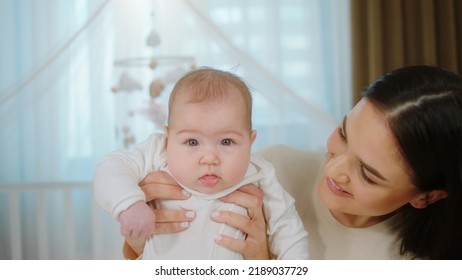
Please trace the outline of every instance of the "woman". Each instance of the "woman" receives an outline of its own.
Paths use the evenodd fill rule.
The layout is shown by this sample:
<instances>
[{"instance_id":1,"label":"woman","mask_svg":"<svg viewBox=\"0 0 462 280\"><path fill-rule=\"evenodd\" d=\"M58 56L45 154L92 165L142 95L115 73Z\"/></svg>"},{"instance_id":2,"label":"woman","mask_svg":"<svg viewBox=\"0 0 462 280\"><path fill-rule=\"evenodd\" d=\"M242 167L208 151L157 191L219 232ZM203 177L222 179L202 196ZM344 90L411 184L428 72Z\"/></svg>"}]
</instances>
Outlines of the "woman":
<instances>
[{"instance_id":1,"label":"woman","mask_svg":"<svg viewBox=\"0 0 462 280\"><path fill-rule=\"evenodd\" d=\"M428 66L411 66L392 71L372 83L363 93L363 98L344 119L341 125L332 133L327 142L327 156L324 161L315 153L303 153L287 147L273 148L261 151L274 164L281 182L297 200L299 212L310 235L310 253L312 259L389 259L408 258L431 259L462 259L462 147L462 78L447 70ZM243 253L245 257L261 259L270 257L266 246L264 217L261 210L262 197L257 188L250 186L225 198L248 208L250 219L225 211L214 220L230 224L248 233L245 242L222 237L218 242L224 246ZM142 183L148 198L181 197L172 194L179 191L174 185L164 188L159 187L159 174L152 174ZM165 215L157 213L159 231L174 231L178 221L185 222L185 218L169 216L183 214L175 211ZM296 189L296 185L305 178L305 187L301 190ZM305 163L301 166L293 163L297 157ZM306 176L319 170L318 176ZM172 184L168 177L165 182Z\"/></svg>"}]
</instances>

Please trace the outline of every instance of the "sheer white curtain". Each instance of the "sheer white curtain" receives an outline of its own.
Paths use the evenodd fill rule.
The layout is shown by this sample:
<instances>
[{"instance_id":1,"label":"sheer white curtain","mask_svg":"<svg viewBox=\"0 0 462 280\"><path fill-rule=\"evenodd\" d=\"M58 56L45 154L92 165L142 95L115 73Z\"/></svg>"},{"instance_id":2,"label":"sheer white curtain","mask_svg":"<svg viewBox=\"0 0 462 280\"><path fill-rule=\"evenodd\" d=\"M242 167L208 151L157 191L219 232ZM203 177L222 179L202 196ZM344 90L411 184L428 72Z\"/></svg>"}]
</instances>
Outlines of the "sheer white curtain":
<instances>
[{"instance_id":1,"label":"sheer white curtain","mask_svg":"<svg viewBox=\"0 0 462 280\"><path fill-rule=\"evenodd\" d=\"M2 44L0 44L1 66L0 82L1 88L0 103L1 163L0 175L2 182L27 182L89 179L93 157L101 155L100 150L112 141L111 119L112 115L111 96L104 94L109 86L113 56L113 21L112 14L105 1L2 1L1 5L9 5L0 9L2 20L7 22L2 25Z\"/></svg>"},{"instance_id":2,"label":"sheer white curtain","mask_svg":"<svg viewBox=\"0 0 462 280\"><path fill-rule=\"evenodd\" d=\"M195 56L199 65L210 65L237 72L253 87L255 100L254 121L258 134L255 148L271 144L282 143L303 148L323 149L326 138L335 123L340 120L351 105L349 101L349 20L348 1L325 0L293 1L272 0L234 1L177 0L170 1L168 5L159 1L156 8L154 28L159 31L162 41L159 52L163 54L179 54Z\"/></svg>"},{"instance_id":3,"label":"sheer white curtain","mask_svg":"<svg viewBox=\"0 0 462 280\"><path fill-rule=\"evenodd\" d=\"M32 187L39 183L90 181L95 162L113 142L113 99L106 93L111 81L113 54L114 18L110 1L25 1L5 0L0 2L0 34L2 42L0 46L0 155L0 213L0 258L11 258L13 253L9 249L9 238L16 238L9 227L12 216L20 219L22 254L21 258L29 259L46 258L67 258L61 250L68 246L64 237L68 218L73 218L76 251L74 258L91 258L92 248L90 226L92 222L92 195L90 189L74 189L67 201L63 193L51 190L41 192L25 191L17 193L14 201L8 196L11 192L4 191L2 185L30 183ZM66 201L73 202L72 217L64 217L64 210ZM39 228L47 225L49 236L40 237ZM19 204L20 213L9 213L12 204Z\"/></svg>"},{"instance_id":4,"label":"sheer white curtain","mask_svg":"<svg viewBox=\"0 0 462 280\"><path fill-rule=\"evenodd\" d=\"M102 156L112 150L129 148L127 140L140 141L159 128L139 112L149 106L149 88L151 80L164 76L172 65L161 61L155 70L148 67L151 58L193 57L197 66L207 65L236 72L246 80L254 91L254 124L258 134L254 149L271 144L282 143L307 149L323 149L328 134L350 107L349 56L349 21L348 0L245 0L222 1L200 0L102 0L70 1L50 0L28 1L2 0L0 4L0 135L0 184L91 181L94 166ZM70 197L76 204L74 211L79 236L76 247L81 249L78 258L88 258L92 244L85 230L90 218L92 205L91 190L77 191ZM21 215L24 232L31 232L22 239L26 244L33 243L35 218L30 215L37 198L31 194L22 194L20 200L22 207L30 212ZM99 221L109 224L101 235L113 236L101 250L109 252L100 256L107 257L113 243L116 251L120 251L117 224L104 215ZM64 242L59 234L60 221L64 219L57 214L49 226L56 230L48 257L53 258L65 258L54 248ZM10 234L4 226L9 217L0 214L0 252L0 258L9 258L4 237ZM123 74L128 74L138 85L137 90L112 92ZM53 212L63 204L62 196L50 193L46 198L48 212ZM171 83L155 101L165 112ZM153 30L159 35L160 43L154 46L146 41ZM4 212L8 199L0 192L0 213ZM24 248L24 258L38 258L37 252ZM114 65L115 61L128 60L134 62L124 65Z\"/></svg>"}]
</instances>

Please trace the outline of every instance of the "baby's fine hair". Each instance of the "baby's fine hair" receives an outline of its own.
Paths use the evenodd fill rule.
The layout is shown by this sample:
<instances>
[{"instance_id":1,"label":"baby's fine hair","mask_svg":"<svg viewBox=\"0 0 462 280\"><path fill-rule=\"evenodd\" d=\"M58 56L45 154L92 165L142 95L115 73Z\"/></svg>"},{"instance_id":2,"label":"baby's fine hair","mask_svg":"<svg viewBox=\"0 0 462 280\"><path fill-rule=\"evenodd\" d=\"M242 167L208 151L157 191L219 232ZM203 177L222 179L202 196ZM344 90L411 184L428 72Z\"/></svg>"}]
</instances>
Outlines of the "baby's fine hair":
<instances>
[{"instance_id":1,"label":"baby's fine hair","mask_svg":"<svg viewBox=\"0 0 462 280\"><path fill-rule=\"evenodd\" d=\"M186 103L197 103L213 101L222 102L233 95L239 95L243 100L250 130L252 127L252 96L249 88L246 84L240 77L233 73L208 67L201 67L190 71L183 76L175 85L171 93L169 101L169 118L176 100L180 96L186 99Z\"/></svg>"}]
</instances>

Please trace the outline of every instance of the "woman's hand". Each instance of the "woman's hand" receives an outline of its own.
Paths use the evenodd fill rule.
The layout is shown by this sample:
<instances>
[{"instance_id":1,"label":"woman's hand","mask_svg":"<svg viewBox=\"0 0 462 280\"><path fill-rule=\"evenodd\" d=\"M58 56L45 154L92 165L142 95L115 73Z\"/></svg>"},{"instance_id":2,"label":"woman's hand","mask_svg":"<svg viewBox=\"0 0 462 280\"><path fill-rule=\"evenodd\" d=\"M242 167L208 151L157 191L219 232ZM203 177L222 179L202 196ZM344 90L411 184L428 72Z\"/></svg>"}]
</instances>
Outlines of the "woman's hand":
<instances>
[{"instance_id":1,"label":"woman's hand","mask_svg":"<svg viewBox=\"0 0 462 280\"><path fill-rule=\"evenodd\" d=\"M225 202L234 203L246 208L248 213L248 217L229 211L221 211L218 216L211 217L214 221L227 224L240 230L247 235L245 240L240 240L222 235L217 243L231 250L242 253L245 259L269 259L269 254L266 230L266 223L263 211L263 191L254 185L250 184L242 187L236 191L220 199Z\"/></svg>"},{"instance_id":2,"label":"woman's hand","mask_svg":"<svg viewBox=\"0 0 462 280\"><path fill-rule=\"evenodd\" d=\"M234 203L246 208L248 213L248 217L229 211L221 211L218 216L212 218L215 222L225 223L242 231L247 235L246 240L239 240L223 235L217 243L229 249L242 253L245 259L269 259L269 255L266 231L266 223L262 208L263 202L263 193L260 188L253 185L247 185L220 199L225 202ZM151 201L155 199L185 199L189 198L190 194L184 191L168 174L161 172L153 172L140 182L140 186L146 195L147 201ZM194 218L194 212L185 210L154 209L156 220L155 233L169 233L178 232L187 229L190 223ZM129 259L135 259L141 254L138 252L134 252L130 245L126 243L124 245L124 256ZM133 244L136 248L140 244Z\"/></svg>"},{"instance_id":3,"label":"woman's hand","mask_svg":"<svg viewBox=\"0 0 462 280\"><path fill-rule=\"evenodd\" d=\"M158 199L173 199L184 200L189 198L190 194L181 188L175 180L169 175L163 172L152 172L145 177L139 184L146 196L146 200L149 202ZM194 211L182 210L154 209L153 210L156 217L155 233L170 233L182 231L188 228L189 224L194 218L195 214Z\"/></svg>"},{"instance_id":4,"label":"woman's hand","mask_svg":"<svg viewBox=\"0 0 462 280\"><path fill-rule=\"evenodd\" d=\"M182 200L190 198L190 194L182 189L171 176L163 172L152 172L145 177L139 184L139 185L145 194L147 202L152 202L156 199L175 199ZM179 232L185 230L189 227L189 223L194 219L195 215L194 211L182 210L152 209L154 213L155 224L154 229L154 234L165 233L170 233ZM126 259L137 259L143 251L145 240L147 239L138 237L126 237L123 249L123 254Z\"/></svg>"}]
</instances>

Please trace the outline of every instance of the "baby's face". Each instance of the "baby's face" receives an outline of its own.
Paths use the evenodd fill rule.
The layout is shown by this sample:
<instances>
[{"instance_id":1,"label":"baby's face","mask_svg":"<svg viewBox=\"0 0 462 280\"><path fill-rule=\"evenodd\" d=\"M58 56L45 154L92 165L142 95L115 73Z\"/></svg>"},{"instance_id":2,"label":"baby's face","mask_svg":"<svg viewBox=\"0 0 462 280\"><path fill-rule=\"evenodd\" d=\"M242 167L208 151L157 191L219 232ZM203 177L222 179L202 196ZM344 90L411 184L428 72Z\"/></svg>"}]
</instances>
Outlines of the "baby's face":
<instances>
[{"instance_id":1,"label":"baby's face","mask_svg":"<svg viewBox=\"0 0 462 280\"><path fill-rule=\"evenodd\" d=\"M198 103L186 103L178 99L171 113L167 130L168 139L167 150L167 160L169 169L173 176L182 184L201 193L212 194L236 184L243 179L246 173L250 158L251 146L255 138L255 133L250 130L243 101L239 99L229 99L225 101L209 101Z\"/></svg>"}]
</instances>

